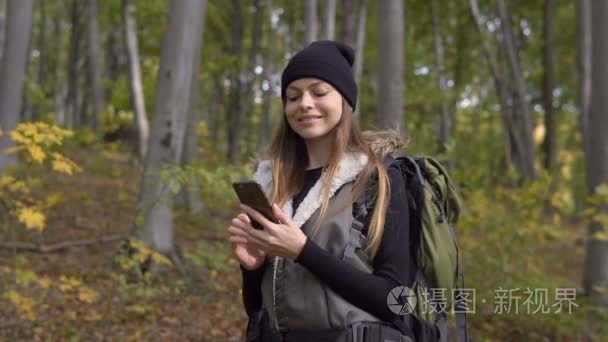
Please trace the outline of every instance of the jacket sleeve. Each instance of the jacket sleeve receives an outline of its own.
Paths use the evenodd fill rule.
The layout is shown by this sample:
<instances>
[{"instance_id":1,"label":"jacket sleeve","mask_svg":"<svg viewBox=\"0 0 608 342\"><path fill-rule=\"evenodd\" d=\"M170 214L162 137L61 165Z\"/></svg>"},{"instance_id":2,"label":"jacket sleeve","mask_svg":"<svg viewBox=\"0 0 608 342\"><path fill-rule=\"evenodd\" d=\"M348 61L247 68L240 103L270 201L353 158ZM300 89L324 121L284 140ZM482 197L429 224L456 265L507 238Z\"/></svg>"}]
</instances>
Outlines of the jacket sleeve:
<instances>
[{"instance_id":1,"label":"jacket sleeve","mask_svg":"<svg viewBox=\"0 0 608 342\"><path fill-rule=\"evenodd\" d=\"M265 265L264 265L258 269L251 271L244 268L240 264L240 268L242 275L242 298L245 309L249 318L251 318L255 311L259 310L262 306L262 300L261 285L263 273L264 273Z\"/></svg>"}]
</instances>

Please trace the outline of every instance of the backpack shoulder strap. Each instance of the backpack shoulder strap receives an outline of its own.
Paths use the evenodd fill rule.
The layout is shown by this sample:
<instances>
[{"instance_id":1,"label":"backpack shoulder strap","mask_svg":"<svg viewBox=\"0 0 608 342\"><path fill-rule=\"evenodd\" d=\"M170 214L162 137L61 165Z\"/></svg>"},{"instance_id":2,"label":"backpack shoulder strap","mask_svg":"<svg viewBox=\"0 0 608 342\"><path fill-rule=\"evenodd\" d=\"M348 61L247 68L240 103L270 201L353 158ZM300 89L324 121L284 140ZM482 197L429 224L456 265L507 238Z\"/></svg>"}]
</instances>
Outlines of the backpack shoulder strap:
<instances>
[{"instance_id":1,"label":"backpack shoulder strap","mask_svg":"<svg viewBox=\"0 0 608 342\"><path fill-rule=\"evenodd\" d=\"M362 246L361 242L364 237L363 230L365 226L364 222L369 212L371 205L369 200L372 196L373 189L367 188L358 197L353 204L353 220L350 231L350 236L342 258L343 260L354 256L356 249L361 248ZM383 159L383 165L387 170L395 160L394 158L388 156Z\"/></svg>"}]
</instances>

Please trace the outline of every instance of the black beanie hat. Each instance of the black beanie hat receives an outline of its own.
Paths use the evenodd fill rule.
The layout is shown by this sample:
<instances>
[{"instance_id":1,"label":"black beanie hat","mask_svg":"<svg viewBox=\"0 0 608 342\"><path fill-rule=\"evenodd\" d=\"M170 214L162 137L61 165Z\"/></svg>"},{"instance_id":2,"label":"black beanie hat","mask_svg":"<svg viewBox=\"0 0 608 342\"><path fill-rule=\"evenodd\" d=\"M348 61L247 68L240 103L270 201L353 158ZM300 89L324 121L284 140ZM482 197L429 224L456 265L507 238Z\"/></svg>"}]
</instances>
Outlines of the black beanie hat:
<instances>
[{"instance_id":1,"label":"black beanie hat","mask_svg":"<svg viewBox=\"0 0 608 342\"><path fill-rule=\"evenodd\" d=\"M298 79L308 77L312 77L320 79L329 83L338 90L354 110L356 105L357 97L357 86L354 79L352 68L354 60L354 52L352 48L347 45L338 42L327 40L313 42L292 57L283 71L281 79L281 97L285 104L286 90L287 86L292 82Z\"/></svg>"}]
</instances>

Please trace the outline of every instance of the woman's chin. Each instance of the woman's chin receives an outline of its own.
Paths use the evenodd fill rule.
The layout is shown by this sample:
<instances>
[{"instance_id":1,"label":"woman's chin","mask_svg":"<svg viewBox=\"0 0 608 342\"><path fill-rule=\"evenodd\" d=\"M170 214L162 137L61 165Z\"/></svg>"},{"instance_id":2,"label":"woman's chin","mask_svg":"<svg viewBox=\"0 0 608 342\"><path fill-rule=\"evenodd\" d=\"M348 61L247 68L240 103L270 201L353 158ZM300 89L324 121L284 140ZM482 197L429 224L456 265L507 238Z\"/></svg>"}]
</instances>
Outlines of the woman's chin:
<instances>
[{"instance_id":1,"label":"woman's chin","mask_svg":"<svg viewBox=\"0 0 608 342\"><path fill-rule=\"evenodd\" d=\"M305 140L312 141L319 140L327 138L327 137L330 132L323 130L299 130L301 131L297 132L299 136Z\"/></svg>"}]
</instances>

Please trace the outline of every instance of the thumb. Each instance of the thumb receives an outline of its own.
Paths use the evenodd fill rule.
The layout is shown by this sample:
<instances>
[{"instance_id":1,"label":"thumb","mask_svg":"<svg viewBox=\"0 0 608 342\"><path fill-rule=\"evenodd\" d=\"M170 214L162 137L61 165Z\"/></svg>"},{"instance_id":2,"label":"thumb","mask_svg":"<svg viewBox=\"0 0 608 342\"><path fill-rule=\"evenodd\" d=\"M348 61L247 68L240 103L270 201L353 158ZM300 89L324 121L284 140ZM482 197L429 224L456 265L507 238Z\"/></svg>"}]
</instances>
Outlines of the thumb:
<instances>
[{"instance_id":1,"label":"thumb","mask_svg":"<svg viewBox=\"0 0 608 342\"><path fill-rule=\"evenodd\" d=\"M291 221L283 212L278 206L276 203L273 203L272 207L274 216L282 223L291 223Z\"/></svg>"}]
</instances>

